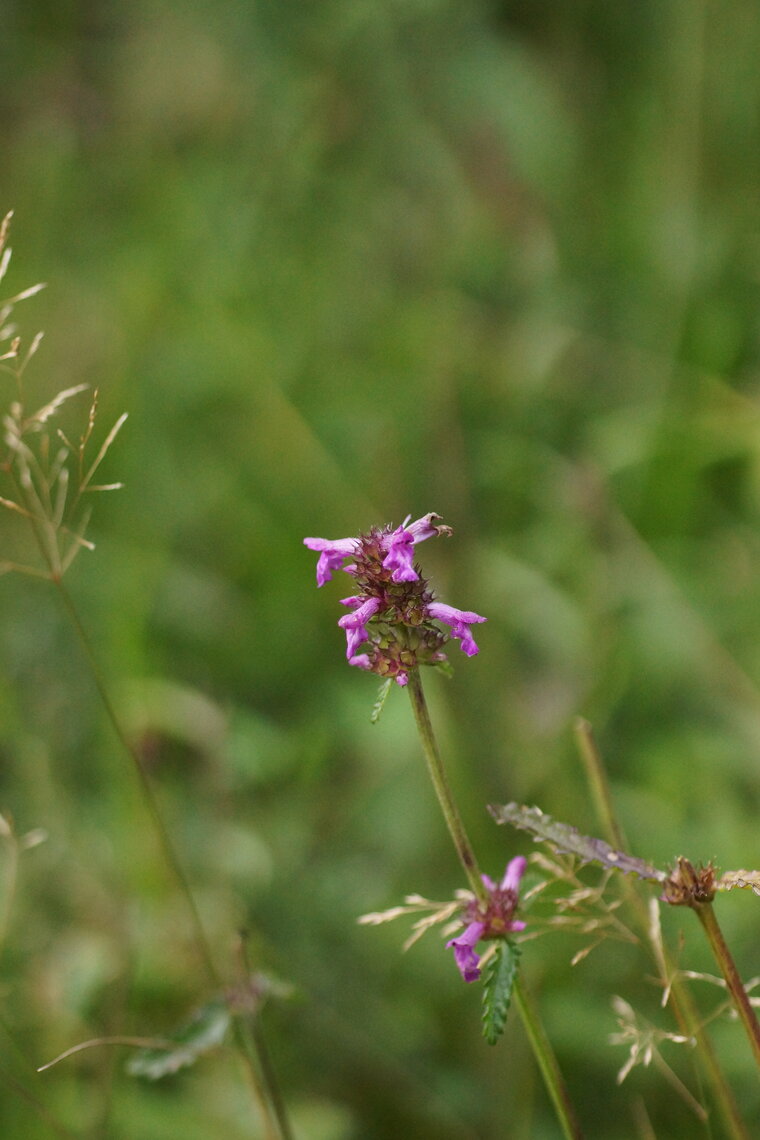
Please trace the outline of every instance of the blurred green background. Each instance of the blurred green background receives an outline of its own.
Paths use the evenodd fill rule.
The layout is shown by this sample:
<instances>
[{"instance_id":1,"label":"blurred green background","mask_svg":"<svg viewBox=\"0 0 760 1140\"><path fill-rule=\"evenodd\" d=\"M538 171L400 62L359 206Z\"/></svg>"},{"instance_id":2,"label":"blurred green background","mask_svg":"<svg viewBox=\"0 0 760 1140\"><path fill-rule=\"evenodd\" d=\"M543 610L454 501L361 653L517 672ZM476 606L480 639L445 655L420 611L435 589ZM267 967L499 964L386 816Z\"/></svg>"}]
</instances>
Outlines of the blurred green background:
<instances>
[{"instance_id":1,"label":"blurred green background","mask_svg":"<svg viewBox=\"0 0 760 1140\"><path fill-rule=\"evenodd\" d=\"M598 828L573 745L572 720L580 712L594 722L633 851L662 865L680 854L735 869L760 863L760 403L760 9L738 0L584 0L571 4L453 0L56 0L6 0L2 12L0 211L15 209L10 292L42 279L50 286L16 313L24 333L47 332L29 379L35 404L80 381L101 388L101 433L125 409L130 417L103 470L126 489L98 502L90 533L98 550L80 557L68 580L130 729L142 749L226 977L235 977L235 931L247 927L253 964L294 985L295 999L266 1008L264 1024L298 1136L315 1140L541 1140L559 1135L516 1016L497 1049L480 1040L478 987L464 987L435 933L401 956L408 926L356 927L356 915L394 905L409 891L444 900L463 882L426 782L406 697L396 690L378 726L369 725L375 680L345 665L336 582L318 592L303 535L338 537L435 509L456 534L419 551L444 600L488 615L471 662L453 646L454 680L428 679L435 720L483 866L495 875L528 841L492 824L484 805L518 798L594 833ZM125 1076L123 1049L92 1049L37 1077L33 1068L79 1040L116 1033L162 1034L208 997L184 908L162 865L129 768L105 721L87 665L51 588L9 575L0 582L0 807L22 831L44 827L48 842L24 855L2 961L0 1126L5 1137L50 1138L57 1132L18 1091L19 1082L87 1140L246 1138L257 1135L242 1074L224 1051L155 1086ZM615 992L671 1031L644 951L610 942L573 968L578 936L557 935L528 944L523 959L590 1137L709 1135L654 1067L614 1084L626 1050L608 1045ZM720 898L719 913L745 978L758 973L759 900L738 893ZM751 1129L760 1127L760 1094L745 1039L724 1020L714 1038ZM690 914L663 916L684 968L711 969ZM664 1044L664 1058L698 1092L687 1049ZM717 1002L706 983L694 983L706 1014Z\"/></svg>"}]
</instances>

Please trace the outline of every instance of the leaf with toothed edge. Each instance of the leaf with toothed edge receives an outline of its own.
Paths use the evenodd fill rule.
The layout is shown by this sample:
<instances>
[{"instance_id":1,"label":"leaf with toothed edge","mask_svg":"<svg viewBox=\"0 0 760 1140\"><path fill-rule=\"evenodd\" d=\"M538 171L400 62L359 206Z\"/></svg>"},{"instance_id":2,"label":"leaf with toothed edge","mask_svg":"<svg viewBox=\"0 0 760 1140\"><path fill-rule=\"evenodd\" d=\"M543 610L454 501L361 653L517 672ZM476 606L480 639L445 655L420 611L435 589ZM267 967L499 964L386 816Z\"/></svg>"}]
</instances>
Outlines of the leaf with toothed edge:
<instances>
[{"instance_id":1,"label":"leaf with toothed edge","mask_svg":"<svg viewBox=\"0 0 760 1140\"><path fill-rule=\"evenodd\" d=\"M381 685L379 689L377 698L371 712L370 720L373 724L377 723L383 710L393 682L391 678L387 678Z\"/></svg>"},{"instance_id":2,"label":"leaf with toothed edge","mask_svg":"<svg viewBox=\"0 0 760 1140\"><path fill-rule=\"evenodd\" d=\"M132 1056L126 1066L128 1074L155 1080L191 1065L201 1056L221 1045L225 1037L231 1021L231 1012L223 1000L215 999L196 1011L191 1019L168 1036L165 1048L144 1048Z\"/></svg>"},{"instance_id":3,"label":"leaf with toothed edge","mask_svg":"<svg viewBox=\"0 0 760 1140\"><path fill-rule=\"evenodd\" d=\"M497 942L495 954L486 967L483 995L483 1034L488 1044L495 1045L499 1038L503 1034L516 978L520 951L518 946L507 940Z\"/></svg>"},{"instance_id":4,"label":"leaf with toothed edge","mask_svg":"<svg viewBox=\"0 0 760 1140\"><path fill-rule=\"evenodd\" d=\"M510 803L502 806L490 805L488 810L498 824L508 823L519 829L530 832L536 842L544 841L550 843L558 852L575 856L583 863L598 863L607 868L634 874L641 879L664 882L668 875L642 860L615 849L602 840L582 835L575 827L555 820L538 808Z\"/></svg>"}]
</instances>

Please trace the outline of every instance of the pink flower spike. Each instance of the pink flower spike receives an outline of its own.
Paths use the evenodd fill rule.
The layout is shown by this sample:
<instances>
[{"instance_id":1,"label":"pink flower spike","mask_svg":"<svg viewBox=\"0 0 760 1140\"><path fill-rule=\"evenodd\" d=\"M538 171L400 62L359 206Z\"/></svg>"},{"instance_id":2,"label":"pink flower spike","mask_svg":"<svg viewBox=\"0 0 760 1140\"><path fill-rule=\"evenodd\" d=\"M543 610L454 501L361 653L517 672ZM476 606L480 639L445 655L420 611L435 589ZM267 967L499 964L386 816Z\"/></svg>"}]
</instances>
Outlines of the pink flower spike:
<instances>
[{"instance_id":1,"label":"pink flower spike","mask_svg":"<svg viewBox=\"0 0 760 1140\"><path fill-rule=\"evenodd\" d=\"M469 626L473 624L485 622L487 618L470 611L461 611L444 603L434 602L427 606L427 615L442 622L451 628L451 636L461 640L462 651L468 656L475 656L479 651Z\"/></svg>"},{"instance_id":2,"label":"pink flower spike","mask_svg":"<svg viewBox=\"0 0 760 1140\"><path fill-rule=\"evenodd\" d=\"M310 549L320 553L316 573L318 588L331 579L333 571L340 569L343 562L346 558L351 557L356 553L359 545L358 540L353 538L334 540L328 540L320 538L306 538L302 541Z\"/></svg>"},{"instance_id":3,"label":"pink flower spike","mask_svg":"<svg viewBox=\"0 0 760 1140\"><path fill-rule=\"evenodd\" d=\"M464 981L468 983L475 981L480 977L479 958L474 948L485 930L485 923L476 921L469 924L463 933L446 943L447 948L453 948L456 964L459 969Z\"/></svg>"}]
</instances>

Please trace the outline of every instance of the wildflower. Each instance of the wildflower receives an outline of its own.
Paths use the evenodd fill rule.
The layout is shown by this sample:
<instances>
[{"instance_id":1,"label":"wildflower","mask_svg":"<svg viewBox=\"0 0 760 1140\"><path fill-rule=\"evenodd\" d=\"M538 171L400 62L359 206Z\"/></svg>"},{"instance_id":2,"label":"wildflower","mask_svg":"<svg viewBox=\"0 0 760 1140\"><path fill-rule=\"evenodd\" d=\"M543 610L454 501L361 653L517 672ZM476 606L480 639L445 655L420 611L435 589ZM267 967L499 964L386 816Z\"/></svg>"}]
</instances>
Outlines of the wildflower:
<instances>
[{"instance_id":1,"label":"wildflower","mask_svg":"<svg viewBox=\"0 0 760 1140\"><path fill-rule=\"evenodd\" d=\"M341 568L341 564L346 558L351 556L358 547L357 539L342 539L333 541L317 538L304 538L304 544L312 550L320 552L316 570L318 588L322 586L331 579L334 570Z\"/></svg>"},{"instance_id":2,"label":"wildflower","mask_svg":"<svg viewBox=\"0 0 760 1140\"><path fill-rule=\"evenodd\" d=\"M434 602L428 606L428 615L451 627L451 636L462 641L461 647L467 656L476 655L479 651L469 627L470 624L485 622L485 618L471 611L462 611L442 603Z\"/></svg>"},{"instance_id":3,"label":"wildflower","mask_svg":"<svg viewBox=\"0 0 760 1140\"><path fill-rule=\"evenodd\" d=\"M409 515L400 527L374 528L360 537L336 539L306 538L304 544L319 554L317 565L317 586L322 587L339 568L353 577L360 591L341 601L353 611L339 618L339 625L346 633L347 644L346 655L350 664L406 686L410 670L422 664L439 665L447 661L442 649L450 637L460 640L462 649L469 657L479 652L469 626L485 621L485 617L438 602L414 563L414 551L417 544L431 537L451 534L450 528L440 523L440 516L431 512L412 522ZM444 633L438 623L448 626L451 633ZM366 652L358 653L359 646L366 646Z\"/></svg>"},{"instance_id":4,"label":"wildflower","mask_svg":"<svg viewBox=\"0 0 760 1140\"><path fill-rule=\"evenodd\" d=\"M480 940L504 939L511 933L523 930L526 923L513 917L518 903L519 885L526 869L526 859L521 855L511 860L500 883L496 883L487 875L480 876L489 894L485 901L474 897L466 905L461 919L466 925L464 931L446 944L448 948L453 948L456 963L465 982L475 981L480 977L479 957L474 948Z\"/></svg>"},{"instance_id":5,"label":"wildflower","mask_svg":"<svg viewBox=\"0 0 760 1140\"><path fill-rule=\"evenodd\" d=\"M373 597L365 599L361 596L347 598L342 600L340 604L357 606L354 612L339 619L338 625L346 631L347 639L347 656L350 660L358 646L369 638L369 634L366 628L366 624L382 606L381 599Z\"/></svg>"}]
</instances>

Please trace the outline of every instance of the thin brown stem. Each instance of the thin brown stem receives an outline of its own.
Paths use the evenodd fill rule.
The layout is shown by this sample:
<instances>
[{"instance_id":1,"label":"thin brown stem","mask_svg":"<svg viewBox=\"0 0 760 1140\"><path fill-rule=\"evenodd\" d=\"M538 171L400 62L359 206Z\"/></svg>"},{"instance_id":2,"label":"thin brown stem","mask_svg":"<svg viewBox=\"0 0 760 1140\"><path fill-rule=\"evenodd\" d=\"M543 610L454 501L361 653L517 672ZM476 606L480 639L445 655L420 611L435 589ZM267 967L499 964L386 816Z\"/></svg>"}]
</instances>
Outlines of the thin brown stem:
<instances>
[{"instance_id":1,"label":"thin brown stem","mask_svg":"<svg viewBox=\"0 0 760 1140\"><path fill-rule=\"evenodd\" d=\"M715 1054L711 1040L703 1026L691 994L682 980L663 943L653 938L648 906L634 883L628 876L620 876L619 881L621 890L632 908L643 936L650 949L662 975L663 983L669 987L675 1018L683 1035L696 1041L703 1068L722 1113L728 1133L734 1140L750 1140L746 1126L741 1116L732 1091L727 1082ZM624 832L617 818L605 765L589 722L579 717L575 727L576 739L602 831L606 839L618 850L627 851Z\"/></svg>"},{"instance_id":2,"label":"thin brown stem","mask_svg":"<svg viewBox=\"0 0 760 1140\"><path fill-rule=\"evenodd\" d=\"M760 1024L742 982L737 968L721 930L711 903L705 902L693 906L707 937L716 960L720 968L750 1043L756 1062L760 1068Z\"/></svg>"}]
</instances>

